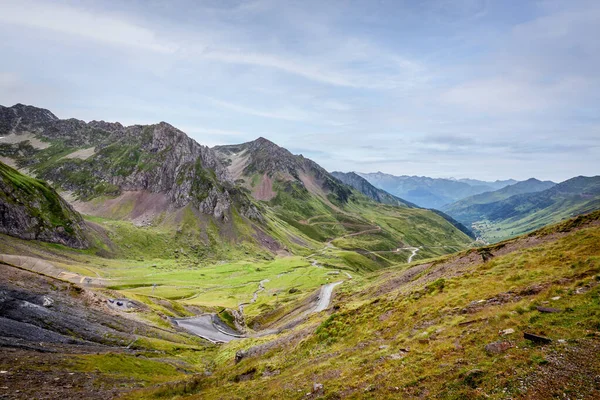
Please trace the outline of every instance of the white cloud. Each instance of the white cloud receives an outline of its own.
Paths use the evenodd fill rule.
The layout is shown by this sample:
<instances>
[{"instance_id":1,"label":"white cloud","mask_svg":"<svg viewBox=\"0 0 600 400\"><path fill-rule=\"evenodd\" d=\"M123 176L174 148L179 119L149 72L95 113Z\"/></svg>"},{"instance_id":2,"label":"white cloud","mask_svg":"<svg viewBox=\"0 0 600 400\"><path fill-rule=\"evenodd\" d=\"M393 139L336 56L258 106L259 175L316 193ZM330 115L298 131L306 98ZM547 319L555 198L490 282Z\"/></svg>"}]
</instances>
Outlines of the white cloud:
<instances>
[{"instance_id":1,"label":"white cloud","mask_svg":"<svg viewBox=\"0 0 600 400\"><path fill-rule=\"evenodd\" d=\"M172 43L162 42L152 30L146 28L112 15L92 12L72 7L60 5L53 2L43 2L23 0L16 1L4 0L0 2L0 23L24 26L29 28L49 30L85 39L113 45L133 47L160 53L173 53L177 47Z\"/></svg>"},{"instance_id":2,"label":"white cloud","mask_svg":"<svg viewBox=\"0 0 600 400\"><path fill-rule=\"evenodd\" d=\"M211 103L220 107L239 113L255 116L267 118L294 121L301 121L311 119L311 114L301 110L286 108L281 108L268 111L258 109L235 103L230 102L207 96L202 96Z\"/></svg>"}]
</instances>

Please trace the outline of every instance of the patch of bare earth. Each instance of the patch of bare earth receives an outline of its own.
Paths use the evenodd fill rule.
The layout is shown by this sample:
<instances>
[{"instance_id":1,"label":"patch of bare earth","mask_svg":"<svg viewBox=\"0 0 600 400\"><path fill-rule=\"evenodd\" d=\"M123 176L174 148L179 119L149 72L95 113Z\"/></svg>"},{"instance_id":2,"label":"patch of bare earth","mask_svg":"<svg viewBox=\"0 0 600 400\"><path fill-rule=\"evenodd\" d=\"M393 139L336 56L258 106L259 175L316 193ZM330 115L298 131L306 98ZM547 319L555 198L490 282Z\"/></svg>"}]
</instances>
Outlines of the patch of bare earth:
<instances>
[{"instance_id":1,"label":"patch of bare earth","mask_svg":"<svg viewBox=\"0 0 600 400\"><path fill-rule=\"evenodd\" d=\"M143 225L151 223L158 215L170 209L171 203L167 195L163 193L154 193L146 191L125 191L119 196L99 202L95 201L85 202L77 200L72 200L71 203L76 211L85 214L103 217L115 217L115 215L132 220L136 225Z\"/></svg>"},{"instance_id":2,"label":"patch of bare earth","mask_svg":"<svg viewBox=\"0 0 600 400\"><path fill-rule=\"evenodd\" d=\"M53 349L58 352L43 352L12 348L3 348L0 352L0 369L6 372L0 374L0 399L30 399L49 400L60 399L64 400L97 399L112 399L125 392L141 386L133 380L105 376L95 372L73 372L67 367L73 361L73 354L96 353L104 350L99 347L88 347L76 349L71 346L63 349Z\"/></svg>"},{"instance_id":3,"label":"patch of bare earth","mask_svg":"<svg viewBox=\"0 0 600 400\"><path fill-rule=\"evenodd\" d=\"M266 174L264 174L260 182L253 190L252 194L255 199L264 201L268 201L274 198L276 194L273 190L273 183L271 178Z\"/></svg>"},{"instance_id":4,"label":"patch of bare earth","mask_svg":"<svg viewBox=\"0 0 600 400\"><path fill-rule=\"evenodd\" d=\"M33 148L37 149L44 149L49 147L51 143L41 141L40 139L36 138L34 134L30 133L14 134L15 133L5 136L1 140L0 138L0 143L13 144L22 143L20 142L28 141Z\"/></svg>"},{"instance_id":5,"label":"patch of bare earth","mask_svg":"<svg viewBox=\"0 0 600 400\"><path fill-rule=\"evenodd\" d=\"M239 153L227 155L231 162L227 169L233 180L242 179L244 170L248 164L249 159L249 155L244 151Z\"/></svg>"},{"instance_id":6,"label":"patch of bare earth","mask_svg":"<svg viewBox=\"0 0 600 400\"><path fill-rule=\"evenodd\" d=\"M90 157L95 154L95 150L94 146L89 148L81 149L73 152L63 157L63 158L68 159L80 159L84 160L89 158Z\"/></svg>"},{"instance_id":7,"label":"patch of bare earth","mask_svg":"<svg viewBox=\"0 0 600 400\"><path fill-rule=\"evenodd\" d=\"M554 398L569 399L600 399L600 365L599 361L600 347L600 339L584 339L555 346L546 357L547 363L538 367L535 372L526 378L523 383L526 389L521 398L526 399L550 399Z\"/></svg>"}]
</instances>

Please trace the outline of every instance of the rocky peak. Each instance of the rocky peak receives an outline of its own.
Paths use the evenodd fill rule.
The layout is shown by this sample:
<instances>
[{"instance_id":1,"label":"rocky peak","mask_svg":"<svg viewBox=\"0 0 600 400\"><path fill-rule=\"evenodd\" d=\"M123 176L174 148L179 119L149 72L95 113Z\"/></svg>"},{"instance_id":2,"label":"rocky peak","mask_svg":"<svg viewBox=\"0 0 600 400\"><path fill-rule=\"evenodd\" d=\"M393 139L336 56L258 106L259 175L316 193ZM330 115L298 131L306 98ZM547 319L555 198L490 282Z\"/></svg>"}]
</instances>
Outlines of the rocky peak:
<instances>
[{"instance_id":1,"label":"rocky peak","mask_svg":"<svg viewBox=\"0 0 600 400\"><path fill-rule=\"evenodd\" d=\"M11 107L0 106L0 135L15 133L22 131L26 131L39 124L46 123L58 120L58 118L48 110L18 103Z\"/></svg>"},{"instance_id":2,"label":"rocky peak","mask_svg":"<svg viewBox=\"0 0 600 400\"><path fill-rule=\"evenodd\" d=\"M39 177L53 182L57 187L74 192L81 200L89 200L101 195L118 195L125 191L146 191L166 194L175 207L182 207L191 204L204 213L213 215L217 218L226 218L234 201L240 206L240 213L260 219L259 213L243 195L237 192L227 170L221 163L212 149L199 144L180 130L165 122L152 125L134 125L126 127L117 122L93 121L88 123L75 119L58 119L46 110L28 106L15 106L17 111L4 107L0 111L0 127L8 126L2 133L8 131L31 132L38 138L49 141L60 140L60 147L76 149L94 147L94 153L84 160L65 158L41 165L40 161L35 156L36 150L25 159L19 160L21 164L29 166ZM22 120L14 120L16 111L28 116ZM19 122L27 120L27 125Z\"/></svg>"}]
</instances>

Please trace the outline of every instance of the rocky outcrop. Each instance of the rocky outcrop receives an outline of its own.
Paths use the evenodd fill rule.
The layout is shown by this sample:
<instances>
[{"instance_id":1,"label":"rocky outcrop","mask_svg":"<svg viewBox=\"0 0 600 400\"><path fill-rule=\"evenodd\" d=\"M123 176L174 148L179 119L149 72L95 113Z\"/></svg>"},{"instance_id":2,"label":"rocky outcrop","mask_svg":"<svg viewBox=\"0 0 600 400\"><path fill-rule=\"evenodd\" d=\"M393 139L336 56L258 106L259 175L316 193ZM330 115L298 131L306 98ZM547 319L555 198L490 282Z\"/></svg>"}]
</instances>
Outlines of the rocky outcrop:
<instances>
[{"instance_id":1,"label":"rocky outcrop","mask_svg":"<svg viewBox=\"0 0 600 400\"><path fill-rule=\"evenodd\" d=\"M53 141L60 140L59 144L67 149L94 148L94 154L84 160L65 157L48 163L45 155L27 147L27 154L16 146L5 146L1 149L5 156L16 157L19 165L30 168L38 177L51 182L56 186L72 192L80 199L86 201L102 195L116 196L125 191L144 191L166 194L175 209L191 204L202 212L218 219L227 219L232 206L237 206L241 214L251 219L262 220L260 212L246 195L238 193L232 197L235 186L226 169L221 163L213 150L196 142L178 129L165 122L153 125L136 125L125 127L119 123L99 121L86 122L74 119L61 120L46 110L18 104L12 107L0 107L0 135L31 133L42 140Z\"/></svg>"},{"instance_id":2,"label":"rocky outcrop","mask_svg":"<svg viewBox=\"0 0 600 400\"><path fill-rule=\"evenodd\" d=\"M24 239L35 240L57 243L76 248L84 248L89 246L84 233L84 223L80 215L71 208L47 183L30 178L0 162L0 233L6 234Z\"/></svg>"},{"instance_id":3,"label":"rocky outcrop","mask_svg":"<svg viewBox=\"0 0 600 400\"><path fill-rule=\"evenodd\" d=\"M232 164L233 160L243 156L245 160L241 174L247 186L253 186L250 182L255 174L264 175L276 181L290 183L296 183L298 187L305 191L311 192L315 191L333 195L334 199L341 203L346 203L352 194L351 188L338 180L315 162L300 155L295 155L287 150L264 138L261 137L253 141L237 145L217 146L213 148L223 164L227 165ZM306 179L315 185L311 187L305 186Z\"/></svg>"}]
</instances>

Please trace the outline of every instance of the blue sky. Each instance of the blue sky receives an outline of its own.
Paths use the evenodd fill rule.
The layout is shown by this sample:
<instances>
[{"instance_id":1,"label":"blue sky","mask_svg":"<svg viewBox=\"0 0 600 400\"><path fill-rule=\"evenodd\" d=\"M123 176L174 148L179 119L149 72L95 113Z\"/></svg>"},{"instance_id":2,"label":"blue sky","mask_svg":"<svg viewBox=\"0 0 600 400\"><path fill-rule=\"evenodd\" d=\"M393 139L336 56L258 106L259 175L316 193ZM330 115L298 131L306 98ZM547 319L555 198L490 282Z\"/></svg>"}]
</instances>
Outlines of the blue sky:
<instances>
[{"instance_id":1,"label":"blue sky","mask_svg":"<svg viewBox=\"0 0 600 400\"><path fill-rule=\"evenodd\" d=\"M18 102L48 108L61 118L100 119L128 124L168 121L205 145L241 143L263 136L293 151L308 156L329 170L375 172L442 177L493 179L536 177L558 181L577 175L597 175L600 171L600 1L423 0L313 1L254 0L246 1L84 1L0 0L0 104L8 106Z\"/></svg>"}]
</instances>

